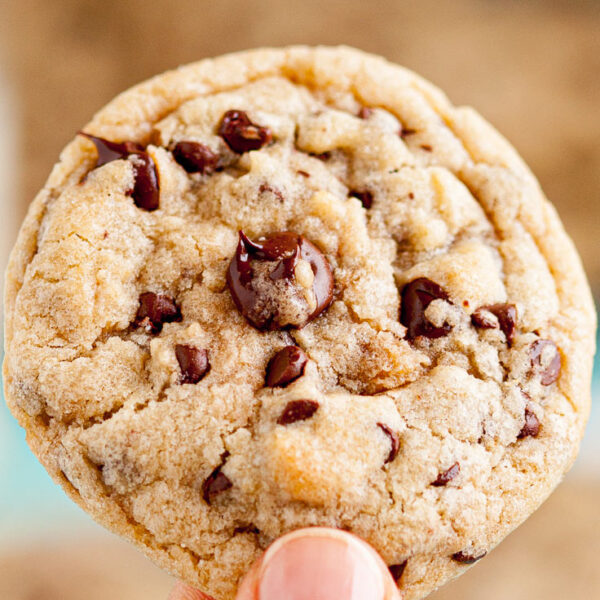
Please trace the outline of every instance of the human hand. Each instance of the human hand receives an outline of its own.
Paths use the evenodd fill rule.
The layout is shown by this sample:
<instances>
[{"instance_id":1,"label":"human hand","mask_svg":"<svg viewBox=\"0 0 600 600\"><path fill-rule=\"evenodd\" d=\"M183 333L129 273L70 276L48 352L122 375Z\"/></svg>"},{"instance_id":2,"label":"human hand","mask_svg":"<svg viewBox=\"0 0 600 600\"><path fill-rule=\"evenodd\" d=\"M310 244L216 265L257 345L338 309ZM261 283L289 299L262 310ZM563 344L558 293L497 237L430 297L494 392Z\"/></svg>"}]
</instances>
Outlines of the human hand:
<instances>
[{"instance_id":1,"label":"human hand","mask_svg":"<svg viewBox=\"0 0 600 600\"><path fill-rule=\"evenodd\" d=\"M352 534L337 529L309 528L287 534L272 544L254 565L241 583L235 600L401 600L401 596L394 581L382 559L370 546ZM170 593L169 600L212 600L212 598L179 582Z\"/></svg>"}]
</instances>

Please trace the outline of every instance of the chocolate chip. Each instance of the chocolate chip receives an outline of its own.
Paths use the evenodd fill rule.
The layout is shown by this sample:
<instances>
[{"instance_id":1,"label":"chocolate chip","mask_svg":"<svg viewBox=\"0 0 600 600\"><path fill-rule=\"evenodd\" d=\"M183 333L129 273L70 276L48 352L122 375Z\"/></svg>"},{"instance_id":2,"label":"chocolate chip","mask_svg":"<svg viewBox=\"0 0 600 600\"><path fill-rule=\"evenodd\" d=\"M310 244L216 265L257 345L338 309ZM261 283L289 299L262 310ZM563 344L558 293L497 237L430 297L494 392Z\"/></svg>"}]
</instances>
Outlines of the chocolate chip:
<instances>
[{"instance_id":1,"label":"chocolate chip","mask_svg":"<svg viewBox=\"0 0 600 600\"><path fill-rule=\"evenodd\" d=\"M487 552L484 551L483 553L476 555L472 555L466 553L462 551L456 553L452 555L452 559L457 562L463 564L469 564L467 565L473 564L486 556Z\"/></svg>"},{"instance_id":2,"label":"chocolate chip","mask_svg":"<svg viewBox=\"0 0 600 600\"><path fill-rule=\"evenodd\" d=\"M387 425L381 423L377 423L377 426L390 438L391 447L390 451L384 463L385 464L392 462L396 457L398 453L400 445L399 435Z\"/></svg>"},{"instance_id":3,"label":"chocolate chip","mask_svg":"<svg viewBox=\"0 0 600 600\"><path fill-rule=\"evenodd\" d=\"M276 387L274 386L284 387L301 376L309 359L300 347L289 345L278 352L270 361L267 367L266 381L266 385L270 387Z\"/></svg>"},{"instance_id":4,"label":"chocolate chip","mask_svg":"<svg viewBox=\"0 0 600 600\"><path fill-rule=\"evenodd\" d=\"M306 420L313 416L319 407L319 403L315 401L306 399L289 401L277 421L278 425L288 425L299 421Z\"/></svg>"},{"instance_id":5,"label":"chocolate chip","mask_svg":"<svg viewBox=\"0 0 600 600\"><path fill-rule=\"evenodd\" d=\"M331 152L327 151L320 153L311 153L311 155L318 159L322 161L326 161L330 159L331 157Z\"/></svg>"},{"instance_id":6,"label":"chocolate chip","mask_svg":"<svg viewBox=\"0 0 600 600\"><path fill-rule=\"evenodd\" d=\"M196 384L207 374L210 369L210 365L207 350L187 345L182 345L178 344L175 348L175 354L181 370L180 384L185 384L189 383Z\"/></svg>"},{"instance_id":7,"label":"chocolate chip","mask_svg":"<svg viewBox=\"0 0 600 600\"><path fill-rule=\"evenodd\" d=\"M196 173L209 174L215 171L219 163L219 155L202 143L190 141L180 141L175 144L172 151L175 161L189 173Z\"/></svg>"},{"instance_id":8,"label":"chocolate chip","mask_svg":"<svg viewBox=\"0 0 600 600\"><path fill-rule=\"evenodd\" d=\"M471 321L474 326L478 328L485 329L494 329L499 327L499 323L497 318L494 318L495 315L485 307L480 307L473 312L471 316Z\"/></svg>"},{"instance_id":9,"label":"chocolate chip","mask_svg":"<svg viewBox=\"0 0 600 600\"><path fill-rule=\"evenodd\" d=\"M529 352L531 363L535 370L539 371L541 376L541 383L545 386L550 385L558 379L561 368L561 356L555 343L550 340L541 339L535 341L531 346ZM551 353L553 354L550 360L544 360L544 365L541 361Z\"/></svg>"},{"instance_id":10,"label":"chocolate chip","mask_svg":"<svg viewBox=\"0 0 600 600\"><path fill-rule=\"evenodd\" d=\"M310 176L311 175L307 172L303 170L296 170L297 174L303 176L301 177L309 178Z\"/></svg>"},{"instance_id":11,"label":"chocolate chip","mask_svg":"<svg viewBox=\"0 0 600 600\"><path fill-rule=\"evenodd\" d=\"M508 345L511 346L513 342L516 329L517 319L517 310L515 304L499 303L497 304L483 306L475 310L471 316L471 320L474 326L479 328L488 329L500 327L506 338ZM490 313L497 318L496 319L490 318Z\"/></svg>"},{"instance_id":12,"label":"chocolate chip","mask_svg":"<svg viewBox=\"0 0 600 600\"><path fill-rule=\"evenodd\" d=\"M366 107L362 106L358 113L358 117L362 119L368 119L373 113L373 109L368 107Z\"/></svg>"},{"instance_id":13,"label":"chocolate chip","mask_svg":"<svg viewBox=\"0 0 600 600\"><path fill-rule=\"evenodd\" d=\"M457 462L450 467L446 470L438 474L437 480L433 481L431 485L438 487L446 486L452 480L459 474L460 470L460 464Z\"/></svg>"},{"instance_id":14,"label":"chocolate chip","mask_svg":"<svg viewBox=\"0 0 600 600\"><path fill-rule=\"evenodd\" d=\"M434 326L425 316L425 311L431 302L437 299L449 300L449 296L441 286L426 278L420 277L405 285L402 291L400 321L407 329L406 338L411 339L420 336L431 338L438 338L447 335L452 329L451 325L445 323L439 327Z\"/></svg>"},{"instance_id":15,"label":"chocolate chip","mask_svg":"<svg viewBox=\"0 0 600 600\"><path fill-rule=\"evenodd\" d=\"M539 420L535 413L528 407L526 406L524 416L524 425L517 437L518 439L522 439L529 436L533 437L537 437L539 433L541 425Z\"/></svg>"},{"instance_id":16,"label":"chocolate chip","mask_svg":"<svg viewBox=\"0 0 600 600\"><path fill-rule=\"evenodd\" d=\"M223 116L217 132L234 152L239 154L250 151L259 149L273 140L271 132L267 127L263 127L253 123L245 112L240 110L229 110Z\"/></svg>"},{"instance_id":17,"label":"chocolate chip","mask_svg":"<svg viewBox=\"0 0 600 600\"><path fill-rule=\"evenodd\" d=\"M227 271L227 282L233 299L238 309L255 328L262 330L274 330L286 327L301 328L327 308L333 299L333 277L330 265L319 249L304 237L292 232L278 232L253 242L244 233L240 232L238 246ZM302 271L304 279L299 281L298 272L299 267L305 267Z\"/></svg>"},{"instance_id":18,"label":"chocolate chip","mask_svg":"<svg viewBox=\"0 0 600 600\"><path fill-rule=\"evenodd\" d=\"M421 143L420 148L424 150L424 151L431 152L433 151L433 147L431 145L427 144L422 144Z\"/></svg>"},{"instance_id":19,"label":"chocolate chip","mask_svg":"<svg viewBox=\"0 0 600 600\"><path fill-rule=\"evenodd\" d=\"M491 306L490 309L493 310L498 319L500 327L506 338L508 346L511 346L514 340L517 322L517 310L515 304L497 304Z\"/></svg>"},{"instance_id":20,"label":"chocolate chip","mask_svg":"<svg viewBox=\"0 0 600 600\"><path fill-rule=\"evenodd\" d=\"M134 172L134 187L127 192L133 199L136 206L148 211L156 210L159 205L159 187L158 176L153 159L145 150L143 146L135 142L127 141L118 143L85 133L79 133L91 140L96 147L98 154L95 169L113 160L126 159L130 156L135 157L132 161Z\"/></svg>"},{"instance_id":21,"label":"chocolate chip","mask_svg":"<svg viewBox=\"0 0 600 600\"><path fill-rule=\"evenodd\" d=\"M269 193L273 195L279 202L284 203L284 196L281 190L275 187L265 183L262 183L259 188L259 194Z\"/></svg>"},{"instance_id":22,"label":"chocolate chip","mask_svg":"<svg viewBox=\"0 0 600 600\"><path fill-rule=\"evenodd\" d=\"M246 534L244 533L259 534L260 530L254 525L249 524L251 525L245 525L236 527L234 530L234 534Z\"/></svg>"},{"instance_id":23,"label":"chocolate chip","mask_svg":"<svg viewBox=\"0 0 600 600\"><path fill-rule=\"evenodd\" d=\"M223 465L219 465L205 481L202 487L203 493L203 497L206 503L210 504L215 497L221 493L231 488L233 484L229 478L223 473L221 471Z\"/></svg>"},{"instance_id":24,"label":"chocolate chip","mask_svg":"<svg viewBox=\"0 0 600 600\"><path fill-rule=\"evenodd\" d=\"M154 162L148 153L134 155L135 157L133 164L134 168L134 187L131 193L134 202L138 207L148 211L155 211L159 206L159 187L158 178Z\"/></svg>"},{"instance_id":25,"label":"chocolate chip","mask_svg":"<svg viewBox=\"0 0 600 600\"><path fill-rule=\"evenodd\" d=\"M370 209L373 203L373 194L368 191L351 191L350 196L358 198L362 203L365 209Z\"/></svg>"},{"instance_id":26,"label":"chocolate chip","mask_svg":"<svg viewBox=\"0 0 600 600\"><path fill-rule=\"evenodd\" d=\"M400 580L404 572L407 565L407 559L404 562L397 564L390 565L388 568L395 582L398 583Z\"/></svg>"},{"instance_id":27,"label":"chocolate chip","mask_svg":"<svg viewBox=\"0 0 600 600\"><path fill-rule=\"evenodd\" d=\"M417 130L412 128L402 127L400 131L399 132L400 137L404 139L405 138L409 136L413 135L417 133Z\"/></svg>"},{"instance_id":28,"label":"chocolate chip","mask_svg":"<svg viewBox=\"0 0 600 600\"><path fill-rule=\"evenodd\" d=\"M182 317L179 309L174 300L168 296L151 292L143 292L139 298L139 306L136 317L134 322L137 327L141 327L154 334L159 333L162 329L164 323L181 321Z\"/></svg>"}]
</instances>

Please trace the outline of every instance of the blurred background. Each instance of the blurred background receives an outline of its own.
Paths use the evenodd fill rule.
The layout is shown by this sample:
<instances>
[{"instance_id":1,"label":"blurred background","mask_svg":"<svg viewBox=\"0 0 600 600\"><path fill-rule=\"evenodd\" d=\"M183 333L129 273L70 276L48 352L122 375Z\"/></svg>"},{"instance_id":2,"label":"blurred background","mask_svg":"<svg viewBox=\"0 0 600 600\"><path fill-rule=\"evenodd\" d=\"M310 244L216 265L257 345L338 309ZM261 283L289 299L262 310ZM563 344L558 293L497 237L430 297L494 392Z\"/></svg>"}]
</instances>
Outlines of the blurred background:
<instances>
[{"instance_id":1,"label":"blurred background","mask_svg":"<svg viewBox=\"0 0 600 600\"><path fill-rule=\"evenodd\" d=\"M3 266L27 206L44 182L61 149L98 109L123 89L161 71L202 58L251 47L297 43L348 44L383 55L420 73L444 89L454 103L472 105L513 142L540 180L581 253L597 299L600 292L600 254L597 241L600 222L600 0L328 0L205 1L201 0L3 0L0 6L0 261ZM97 526L54 485L26 447L23 433L0 401L0 599L5 600L69 600L82 599L165 600L173 581L127 544ZM587 600L600 597L600 426L600 384L597 368L594 383L595 406L579 460L563 484L538 513L465 576L432 596L432 600Z\"/></svg>"}]
</instances>

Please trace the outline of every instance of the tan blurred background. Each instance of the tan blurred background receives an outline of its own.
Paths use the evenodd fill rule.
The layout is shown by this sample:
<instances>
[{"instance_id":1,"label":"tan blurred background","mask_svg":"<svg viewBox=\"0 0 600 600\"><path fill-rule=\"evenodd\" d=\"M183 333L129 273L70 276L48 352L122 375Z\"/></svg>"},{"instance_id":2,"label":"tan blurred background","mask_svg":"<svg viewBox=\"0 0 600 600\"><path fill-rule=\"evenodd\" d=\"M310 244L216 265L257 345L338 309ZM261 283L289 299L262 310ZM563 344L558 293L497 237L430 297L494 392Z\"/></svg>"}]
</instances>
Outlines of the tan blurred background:
<instances>
[{"instance_id":1,"label":"tan blurred background","mask_svg":"<svg viewBox=\"0 0 600 600\"><path fill-rule=\"evenodd\" d=\"M580 250L594 289L600 294L600 258L597 229L600 218L600 0L409 0L343 0L266 1L138 0L2 0L0 14L0 256L3 260L28 203L43 183L61 148L97 109L123 89L158 72L208 56L251 47L297 43L348 44L383 55L422 74L444 89L456 104L472 104L515 144L538 177ZM120 598L132 600L165 600L171 581L125 544L94 527L53 489L29 459L15 424L0 411L0 477L3 463L8 477L0 479L0 564L0 599L5 600L55 600ZM600 569L595 565L600 551L600 437L600 417L596 409L581 460L568 481L532 519L471 572L432 597L436 600L559 600L600 599Z\"/></svg>"}]
</instances>

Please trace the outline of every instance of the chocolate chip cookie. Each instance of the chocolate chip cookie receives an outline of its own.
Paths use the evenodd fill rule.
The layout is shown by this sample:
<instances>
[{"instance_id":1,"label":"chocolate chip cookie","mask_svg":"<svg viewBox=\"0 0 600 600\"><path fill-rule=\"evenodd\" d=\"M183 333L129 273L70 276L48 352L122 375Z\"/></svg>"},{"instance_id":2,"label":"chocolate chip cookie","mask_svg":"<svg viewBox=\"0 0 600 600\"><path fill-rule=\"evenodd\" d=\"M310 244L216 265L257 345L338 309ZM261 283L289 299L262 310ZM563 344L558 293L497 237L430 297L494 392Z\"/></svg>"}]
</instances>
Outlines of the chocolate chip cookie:
<instances>
[{"instance_id":1,"label":"chocolate chip cookie","mask_svg":"<svg viewBox=\"0 0 600 600\"><path fill-rule=\"evenodd\" d=\"M204 61L161 75L122 94L96 115L69 144L30 209L11 257L6 286L5 390L10 407L26 430L33 451L66 492L99 522L133 541L158 564L219 600L233 599L238 581L269 543L291 529L314 525L344 528L366 539L381 553L407 599L419 599L481 558L543 502L573 462L588 414L595 325L593 304L577 253L532 174L509 144L470 108L454 108L439 90L407 70L350 48L295 48L252 51Z\"/></svg>"}]
</instances>

